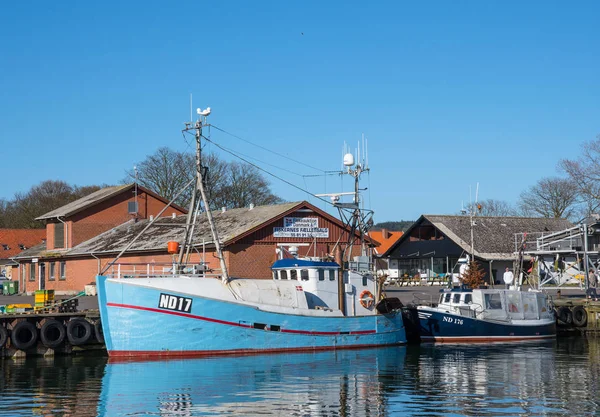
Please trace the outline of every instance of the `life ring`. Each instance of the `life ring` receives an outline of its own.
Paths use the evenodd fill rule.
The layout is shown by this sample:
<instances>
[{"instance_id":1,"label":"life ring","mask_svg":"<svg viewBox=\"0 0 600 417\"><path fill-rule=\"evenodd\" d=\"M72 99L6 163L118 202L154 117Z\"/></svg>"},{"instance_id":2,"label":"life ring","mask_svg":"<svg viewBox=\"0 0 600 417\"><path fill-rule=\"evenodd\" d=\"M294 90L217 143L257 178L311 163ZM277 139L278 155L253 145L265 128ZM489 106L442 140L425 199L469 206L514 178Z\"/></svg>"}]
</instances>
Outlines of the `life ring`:
<instances>
[{"instance_id":1,"label":"life ring","mask_svg":"<svg viewBox=\"0 0 600 417\"><path fill-rule=\"evenodd\" d=\"M0 348L4 347L9 338L8 330L4 327L5 326L0 325Z\"/></svg>"},{"instance_id":2,"label":"life ring","mask_svg":"<svg viewBox=\"0 0 600 417\"><path fill-rule=\"evenodd\" d=\"M92 336L92 325L86 320L82 318L74 318L67 323L67 337L70 343L75 346L84 344L88 342Z\"/></svg>"},{"instance_id":3,"label":"life ring","mask_svg":"<svg viewBox=\"0 0 600 417\"><path fill-rule=\"evenodd\" d=\"M64 342L66 334L65 328L63 324L57 320L53 319L50 319L45 321L40 330L40 338L43 345L49 348L55 348L59 346Z\"/></svg>"},{"instance_id":4,"label":"life ring","mask_svg":"<svg viewBox=\"0 0 600 417\"><path fill-rule=\"evenodd\" d=\"M571 325L573 322L573 316L571 311L569 307L563 306L558 309L557 314L557 318L562 322L567 325Z\"/></svg>"},{"instance_id":5,"label":"life ring","mask_svg":"<svg viewBox=\"0 0 600 417\"><path fill-rule=\"evenodd\" d=\"M29 349L34 346L37 342L38 336L37 329L35 325L28 321L24 320L17 323L12 330L11 335L11 342L12 346L16 348L21 350L25 350Z\"/></svg>"},{"instance_id":6,"label":"life ring","mask_svg":"<svg viewBox=\"0 0 600 417\"><path fill-rule=\"evenodd\" d=\"M94 323L94 332L96 340L100 343L104 343L105 341L101 320L96 320Z\"/></svg>"},{"instance_id":7,"label":"life ring","mask_svg":"<svg viewBox=\"0 0 600 417\"><path fill-rule=\"evenodd\" d=\"M365 291L362 291L359 297L359 301L362 306L366 309L371 309L374 303L375 299L372 293L368 290L363 290Z\"/></svg>"},{"instance_id":8,"label":"life ring","mask_svg":"<svg viewBox=\"0 0 600 417\"><path fill-rule=\"evenodd\" d=\"M583 306L577 306L573 308L572 313L572 320L573 324L577 327L584 327L587 323L587 312Z\"/></svg>"}]
</instances>

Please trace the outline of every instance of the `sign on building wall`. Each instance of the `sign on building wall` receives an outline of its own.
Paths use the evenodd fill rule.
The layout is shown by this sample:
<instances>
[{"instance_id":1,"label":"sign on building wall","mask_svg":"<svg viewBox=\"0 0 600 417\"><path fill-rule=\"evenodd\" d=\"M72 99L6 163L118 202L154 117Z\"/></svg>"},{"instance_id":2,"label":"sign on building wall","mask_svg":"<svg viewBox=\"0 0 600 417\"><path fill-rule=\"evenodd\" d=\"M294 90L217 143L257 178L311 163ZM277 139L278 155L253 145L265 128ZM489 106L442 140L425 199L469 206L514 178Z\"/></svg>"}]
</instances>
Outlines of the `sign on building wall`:
<instances>
[{"instance_id":1,"label":"sign on building wall","mask_svg":"<svg viewBox=\"0 0 600 417\"><path fill-rule=\"evenodd\" d=\"M329 228L322 228L318 227L318 218L306 217L284 217L284 227L274 227L274 237L285 237L308 238L329 238Z\"/></svg>"}]
</instances>

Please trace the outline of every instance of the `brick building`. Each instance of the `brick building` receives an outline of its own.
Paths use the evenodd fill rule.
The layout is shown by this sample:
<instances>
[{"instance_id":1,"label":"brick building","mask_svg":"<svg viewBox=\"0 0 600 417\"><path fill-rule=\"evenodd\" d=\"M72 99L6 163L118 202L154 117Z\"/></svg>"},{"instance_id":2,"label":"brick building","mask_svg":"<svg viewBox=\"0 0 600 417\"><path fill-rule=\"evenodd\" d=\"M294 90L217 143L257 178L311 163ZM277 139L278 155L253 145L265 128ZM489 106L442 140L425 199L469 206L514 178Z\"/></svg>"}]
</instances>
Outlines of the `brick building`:
<instances>
[{"instance_id":1,"label":"brick building","mask_svg":"<svg viewBox=\"0 0 600 417\"><path fill-rule=\"evenodd\" d=\"M35 219L45 222L44 241L15 255L12 260L18 264L18 275L20 291L30 293L39 289L53 289L59 293L74 293L83 289L82 282L89 283L93 278L84 279L79 275L77 267L69 253L80 244L127 221L137 222L159 213L165 206L168 201L149 190L135 184L127 184L121 186L107 187L43 215ZM173 204L166 212L177 215L186 213L186 210ZM13 275L13 280L18 278Z\"/></svg>"},{"instance_id":2,"label":"brick building","mask_svg":"<svg viewBox=\"0 0 600 417\"><path fill-rule=\"evenodd\" d=\"M225 260L230 276L250 278L271 278L270 266L278 258L276 252L296 245L299 255L321 256L333 255L337 248L344 248L348 239L348 230L341 221L307 202L303 201L274 205L243 208L214 212L213 216L223 248ZM108 265L108 272L125 275L129 272L163 273L169 271L175 258L167 252L167 241L183 242L186 216L173 216L169 215L155 220L153 224L130 248L126 247L148 224L151 220L128 221L75 246L61 254L67 268L67 273L62 286L56 290L75 292L83 290L84 286L94 281L96 275ZM220 269L206 215L202 213L195 227L192 240L194 248L187 264L203 265L216 272ZM359 238L357 234L353 238L355 255L360 251ZM111 265L116 255L128 248L117 262ZM27 256L31 258L36 255L30 252ZM28 291L36 290L29 285Z\"/></svg>"},{"instance_id":3,"label":"brick building","mask_svg":"<svg viewBox=\"0 0 600 417\"><path fill-rule=\"evenodd\" d=\"M15 280L18 276L18 263L11 259L19 253L31 247L42 243L46 236L46 231L41 229L0 229L0 276L4 276L9 279L12 279L14 267L15 271Z\"/></svg>"}]
</instances>

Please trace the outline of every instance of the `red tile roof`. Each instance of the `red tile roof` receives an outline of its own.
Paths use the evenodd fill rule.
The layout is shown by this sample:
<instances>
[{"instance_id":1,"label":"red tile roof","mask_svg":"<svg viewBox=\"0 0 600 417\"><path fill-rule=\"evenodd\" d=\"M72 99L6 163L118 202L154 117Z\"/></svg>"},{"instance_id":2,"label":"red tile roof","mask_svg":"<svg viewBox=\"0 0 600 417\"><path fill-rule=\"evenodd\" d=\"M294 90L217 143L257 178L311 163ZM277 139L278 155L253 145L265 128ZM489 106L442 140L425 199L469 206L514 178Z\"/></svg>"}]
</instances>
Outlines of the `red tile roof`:
<instances>
[{"instance_id":1,"label":"red tile roof","mask_svg":"<svg viewBox=\"0 0 600 417\"><path fill-rule=\"evenodd\" d=\"M371 231L369 232L369 236L376 241L381 245L375 248L377 254L382 254L386 252L396 241L398 241L403 234L403 232L399 231L389 231L382 229L383 230Z\"/></svg>"},{"instance_id":2,"label":"red tile roof","mask_svg":"<svg viewBox=\"0 0 600 417\"><path fill-rule=\"evenodd\" d=\"M0 229L0 259L8 259L23 251L23 250L40 243L46 238L46 229Z\"/></svg>"}]
</instances>

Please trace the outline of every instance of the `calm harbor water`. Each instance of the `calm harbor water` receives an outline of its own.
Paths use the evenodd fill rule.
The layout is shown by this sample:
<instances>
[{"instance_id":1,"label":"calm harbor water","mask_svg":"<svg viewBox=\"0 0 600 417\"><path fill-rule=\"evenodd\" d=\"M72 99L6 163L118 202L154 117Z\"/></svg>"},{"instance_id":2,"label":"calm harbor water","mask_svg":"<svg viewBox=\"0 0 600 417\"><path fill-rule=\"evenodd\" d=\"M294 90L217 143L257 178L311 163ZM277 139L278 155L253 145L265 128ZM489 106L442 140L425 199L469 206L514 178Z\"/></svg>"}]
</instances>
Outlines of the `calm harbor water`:
<instances>
[{"instance_id":1,"label":"calm harbor water","mask_svg":"<svg viewBox=\"0 0 600 417\"><path fill-rule=\"evenodd\" d=\"M302 354L286 354L124 363L111 363L104 357L90 356L3 360L0 381L0 416L208 416L227 415L250 416L438 416L584 416L600 415L600 340L593 338L567 338L554 341L519 344L469 345L429 345Z\"/></svg>"}]
</instances>

